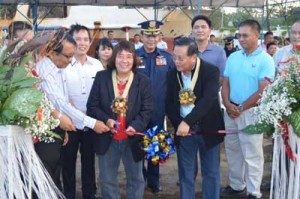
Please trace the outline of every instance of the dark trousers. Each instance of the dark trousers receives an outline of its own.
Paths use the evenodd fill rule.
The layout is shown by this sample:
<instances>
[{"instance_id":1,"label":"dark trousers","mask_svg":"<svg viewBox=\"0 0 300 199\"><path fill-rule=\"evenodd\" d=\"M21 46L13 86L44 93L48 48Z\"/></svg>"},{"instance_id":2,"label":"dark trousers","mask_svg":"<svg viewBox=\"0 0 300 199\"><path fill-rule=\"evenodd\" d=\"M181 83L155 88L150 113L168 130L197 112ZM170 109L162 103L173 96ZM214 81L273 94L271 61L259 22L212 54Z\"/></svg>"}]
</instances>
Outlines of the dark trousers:
<instances>
[{"instance_id":1,"label":"dark trousers","mask_svg":"<svg viewBox=\"0 0 300 199\"><path fill-rule=\"evenodd\" d=\"M36 153L37 153L43 164L46 169L50 175L52 179L58 188L61 189L60 177L61 169L61 147L63 143L64 133L63 129L57 128L53 131L58 135L62 136L62 139L55 139L55 142L51 143L39 142L34 145Z\"/></svg>"},{"instance_id":2,"label":"dark trousers","mask_svg":"<svg viewBox=\"0 0 300 199\"><path fill-rule=\"evenodd\" d=\"M75 132L69 132L69 141L66 146L62 147L62 161L63 165L62 169L64 193L67 199L75 199L76 187L76 161L77 157L78 149L80 149L81 157L81 170L82 190L83 198L86 199L94 198L96 193L95 170L95 154L93 148L93 137L91 131L86 131L78 130Z\"/></svg>"},{"instance_id":3,"label":"dark trousers","mask_svg":"<svg viewBox=\"0 0 300 199\"><path fill-rule=\"evenodd\" d=\"M152 189L159 189L159 164L155 165L150 161L147 164L147 168L146 170L145 165L143 169L144 177L147 182L147 186Z\"/></svg>"}]
</instances>

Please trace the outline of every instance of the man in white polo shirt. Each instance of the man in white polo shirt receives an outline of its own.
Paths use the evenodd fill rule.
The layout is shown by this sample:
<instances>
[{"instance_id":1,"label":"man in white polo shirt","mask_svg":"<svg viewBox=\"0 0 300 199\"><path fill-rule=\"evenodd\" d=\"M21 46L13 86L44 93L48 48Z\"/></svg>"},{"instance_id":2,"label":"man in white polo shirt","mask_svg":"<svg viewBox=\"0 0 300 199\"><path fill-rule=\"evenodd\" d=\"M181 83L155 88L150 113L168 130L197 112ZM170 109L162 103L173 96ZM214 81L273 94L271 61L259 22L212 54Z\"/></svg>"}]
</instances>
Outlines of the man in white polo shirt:
<instances>
[{"instance_id":1,"label":"man in white polo shirt","mask_svg":"<svg viewBox=\"0 0 300 199\"><path fill-rule=\"evenodd\" d=\"M87 127L92 128L96 123L96 119L86 116L85 119L89 126L83 126L82 129L77 127L77 131L69 134L69 142L62 149L62 158L63 166L62 168L64 193L67 199L76 199L76 180L75 176L76 170L76 161L78 149L80 149L81 157L81 171L82 193L82 199L90 199L95 198L96 191L95 172L95 158L92 141L92 133ZM69 32L73 37L77 44L77 47L73 58L71 64L67 67L65 72L66 76L66 84L69 100L72 105L83 114L86 114L86 103L95 77L97 72L104 69L100 61L87 55L87 51L89 50L91 40L88 28L79 24L71 25ZM80 124L76 125L76 121L73 121L76 126L80 126Z\"/></svg>"}]
</instances>

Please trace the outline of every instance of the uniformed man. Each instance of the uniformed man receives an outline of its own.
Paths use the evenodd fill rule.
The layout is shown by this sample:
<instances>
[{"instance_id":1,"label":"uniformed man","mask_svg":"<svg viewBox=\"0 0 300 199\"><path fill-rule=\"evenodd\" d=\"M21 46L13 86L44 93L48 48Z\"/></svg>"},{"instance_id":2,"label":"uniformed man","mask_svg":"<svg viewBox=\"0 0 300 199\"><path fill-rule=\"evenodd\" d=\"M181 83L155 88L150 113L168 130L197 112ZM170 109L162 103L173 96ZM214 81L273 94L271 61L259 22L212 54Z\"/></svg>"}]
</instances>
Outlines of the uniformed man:
<instances>
[{"instance_id":1,"label":"uniformed man","mask_svg":"<svg viewBox=\"0 0 300 199\"><path fill-rule=\"evenodd\" d=\"M234 40L233 42L234 37L226 37L225 39L224 37L224 42L225 44L224 48L226 55L227 59L229 57L231 53L235 52L236 50L234 47Z\"/></svg>"},{"instance_id":2,"label":"uniformed man","mask_svg":"<svg viewBox=\"0 0 300 199\"><path fill-rule=\"evenodd\" d=\"M159 40L160 26L164 24L159 21L152 20L140 23L141 27L141 38L144 45L136 51L137 55L141 61L141 65L137 69L150 77L152 86L153 93L154 107L152 119L149 125L149 128L157 125L159 129L163 129L164 125L165 113L165 100L166 86L167 72L171 69L175 67L171 54L166 51L162 49L157 48L157 44ZM159 182L159 165L153 165L150 161L148 163L147 171L144 167L144 175L147 182L147 186L150 188L153 193L158 193L161 189Z\"/></svg>"}]
</instances>

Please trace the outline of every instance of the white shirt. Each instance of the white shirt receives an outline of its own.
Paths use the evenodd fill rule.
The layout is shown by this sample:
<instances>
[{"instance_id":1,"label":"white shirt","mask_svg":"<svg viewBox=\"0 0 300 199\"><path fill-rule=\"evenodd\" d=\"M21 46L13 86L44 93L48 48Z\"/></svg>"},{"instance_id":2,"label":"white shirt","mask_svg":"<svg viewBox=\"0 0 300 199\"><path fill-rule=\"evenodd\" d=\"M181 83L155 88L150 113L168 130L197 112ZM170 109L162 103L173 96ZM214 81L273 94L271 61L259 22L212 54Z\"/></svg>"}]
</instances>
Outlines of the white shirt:
<instances>
[{"instance_id":1,"label":"white shirt","mask_svg":"<svg viewBox=\"0 0 300 199\"><path fill-rule=\"evenodd\" d=\"M134 43L135 48L136 50L142 47L143 45L143 43L141 42L137 42L139 43Z\"/></svg>"},{"instance_id":2,"label":"white shirt","mask_svg":"<svg viewBox=\"0 0 300 199\"><path fill-rule=\"evenodd\" d=\"M69 102L67 86L66 85L65 69L60 69L54 64L50 58L45 57L36 64L36 69L42 81L40 84L41 89L46 95L55 108L72 119L73 122L78 129L82 129L85 127L94 128L96 120L86 115L76 108Z\"/></svg>"},{"instance_id":3,"label":"white shirt","mask_svg":"<svg viewBox=\"0 0 300 199\"><path fill-rule=\"evenodd\" d=\"M181 75L183 83L183 88L185 89L189 89L191 85L192 79L192 74L191 72L189 76L185 76L183 72L181 72ZM180 114L182 117L186 117L192 110L194 106L190 105L181 105L180 108Z\"/></svg>"},{"instance_id":4,"label":"white shirt","mask_svg":"<svg viewBox=\"0 0 300 199\"><path fill-rule=\"evenodd\" d=\"M157 43L157 47L161 49L168 50L168 47L166 42L162 40Z\"/></svg>"},{"instance_id":5,"label":"white shirt","mask_svg":"<svg viewBox=\"0 0 300 199\"><path fill-rule=\"evenodd\" d=\"M100 61L94 58L87 56L87 60L83 65L74 58L73 59L72 63L74 63L73 65L71 64L67 67L65 71L66 75L66 82L68 93L69 99L71 103L72 104L83 113L86 113L86 106L89 95L91 89L97 72L103 70L103 67Z\"/></svg>"}]
</instances>

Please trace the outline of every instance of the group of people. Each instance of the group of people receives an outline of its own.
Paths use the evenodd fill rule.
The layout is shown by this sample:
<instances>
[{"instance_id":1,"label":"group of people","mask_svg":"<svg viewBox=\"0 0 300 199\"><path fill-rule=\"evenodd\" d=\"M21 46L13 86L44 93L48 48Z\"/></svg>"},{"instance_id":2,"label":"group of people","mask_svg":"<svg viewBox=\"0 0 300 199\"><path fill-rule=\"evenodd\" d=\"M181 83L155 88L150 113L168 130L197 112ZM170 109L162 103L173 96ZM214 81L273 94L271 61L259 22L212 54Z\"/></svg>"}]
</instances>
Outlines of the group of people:
<instances>
[{"instance_id":1,"label":"group of people","mask_svg":"<svg viewBox=\"0 0 300 199\"><path fill-rule=\"evenodd\" d=\"M191 21L192 37L183 37L176 40L172 54L157 46L161 32L162 21L147 21L140 23L142 44L136 49L135 45L128 41L120 41L114 45L109 38L100 39L96 47L95 59L87 55L91 42L89 28L78 24L72 25L69 30L58 30L45 44L44 56L36 63L36 69L41 79L40 87L54 106L52 116L60 121L60 125L52 131L64 137L52 143L39 142L35 144L36 151L56 185L62 190L67 199L76 199L76 161L78 148L81 154L81 162L82 194L84 199L96 198L95 152L98 158L101 198L120 198L118 171L121 159L124 165L126 177L126 198L143 199L145 185L154 193L159 193L161 189L159 178L159 165L155 165L151 162L144 163L144 154L139 144L143 138L139 134L154 126L163 129L166 115L174 126L174 140L177 152L180 198L195 198L195 180L198 170L198 154L201 162L202 190L202 198L211 199L245 194L249 198L261 198L260 186L263 174L263 134L251 135L238 131L255 122L253 111L264 89L275 76L275 70L282 62L285 56L281 55L275 63L270 55L257 45L260 34L260 24L251 18L240 23L238 37L242 49L233 53L227 58L224 49L209 42L212 28L211 20L207 16L197 15ZM225 138L225 150L229 167L229 185L222 190L220 186L220 145ZM295 46L300 44L300 21L296 21L292 28L291 45L279 51L283 53L295 53ZM220 90L225 111L221 107ZM62 187L60 180L61 174L63 180ZM229 132L225 137L224 132Z\"/></svg>"}]
</instances>

